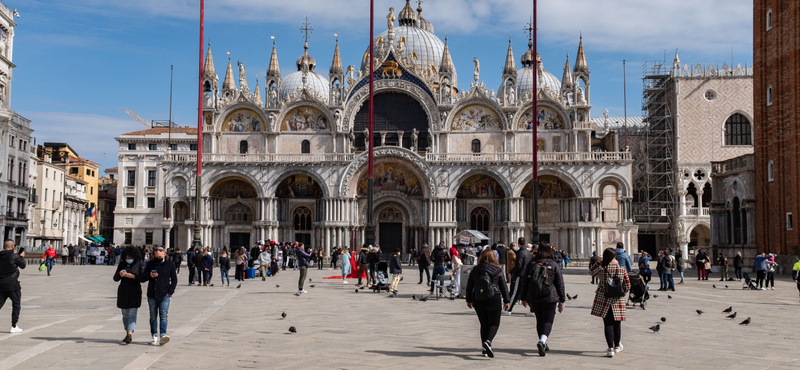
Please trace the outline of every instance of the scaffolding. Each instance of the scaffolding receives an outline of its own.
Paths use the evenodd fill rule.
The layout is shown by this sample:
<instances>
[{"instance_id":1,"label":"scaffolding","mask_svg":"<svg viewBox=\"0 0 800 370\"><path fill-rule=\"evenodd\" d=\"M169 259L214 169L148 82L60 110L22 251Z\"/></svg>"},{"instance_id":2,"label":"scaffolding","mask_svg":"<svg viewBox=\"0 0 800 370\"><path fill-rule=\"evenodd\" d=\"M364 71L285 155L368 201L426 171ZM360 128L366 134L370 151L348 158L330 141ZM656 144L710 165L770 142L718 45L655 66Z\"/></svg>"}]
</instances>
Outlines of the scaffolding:
<instances>
[{"instance_id":1,"label":"scaffolding","mask_svg":"<svg viewBox=\"0 0 800 370\"><path fill-rule=\"evenodd\" d=\"M673 115L673 105L672 101L674 82L670 73L672 67L663 62L646 62L643 67L642 111L647 128L645 132L645 151L647 156L646 199L645 212L639 215L636 221L640 224L640 234L656 234L656 242L659 247L675 246L674 223L676 219L676 204L674 187L675 177L675 123Z\"/></svg>"}]
</instances>

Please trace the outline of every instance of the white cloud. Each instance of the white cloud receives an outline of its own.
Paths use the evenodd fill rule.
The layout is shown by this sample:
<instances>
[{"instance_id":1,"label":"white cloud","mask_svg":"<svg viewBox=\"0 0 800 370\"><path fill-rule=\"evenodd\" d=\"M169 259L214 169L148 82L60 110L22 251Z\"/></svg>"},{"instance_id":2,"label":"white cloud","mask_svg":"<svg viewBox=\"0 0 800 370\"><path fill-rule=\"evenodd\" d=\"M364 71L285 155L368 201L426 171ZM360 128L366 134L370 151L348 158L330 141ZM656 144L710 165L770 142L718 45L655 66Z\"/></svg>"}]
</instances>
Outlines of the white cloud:
<instances>
[{"instance_id":1,"label":"white cloud","mask_svg":"<svg viewBox=\"0 0 800 370\"><path fill-rule=\"evenodd\" d=\"M31 125L34 131L33 135L36 139L37 145L46 142L66 142L83 158L99 163L101 172L108 167L117 167L118 143L112 138L122 133L146 129L142 125L131 119L90 114L54 112L20 111L19 114L31 120Z\"/></svg>"},{"instance_id":2,"label":"white cloud","mask_svg":"<svg viewBox=\"0 0 800 370\"><path fill-rule=\"evenodd\" d=\"M702 51L710 53L724 53L734 46L738 51L752 47L752 3L744 1L708 0L688 0L653 1L645 0L560 0L539 2L538 17L541 42L574 42L579 32L583 32L587 42L587 48L616 52L650 53L660 50L678 48L689 51ZM276 23L295 26L306 16L319 27L347 30L361 30L367 22L369 8L367 1L339 0L219 0L206 2L206 21L215 23L237 22ZM467 35L512 31L519 36L532 11L532 2L524 0L429 0L423 3L423 16L434 24L436 30ZM136 11L151 16L197 19L199 15L198 2L186 0L84 0L74 2L71 6L82 6L97 12L115 12L129 16ZM378 0L375 5L376 25L380 31L386 26L382 19L391 5L397 14L403 6L403 0Z\"/></svg>"}]
</instances>

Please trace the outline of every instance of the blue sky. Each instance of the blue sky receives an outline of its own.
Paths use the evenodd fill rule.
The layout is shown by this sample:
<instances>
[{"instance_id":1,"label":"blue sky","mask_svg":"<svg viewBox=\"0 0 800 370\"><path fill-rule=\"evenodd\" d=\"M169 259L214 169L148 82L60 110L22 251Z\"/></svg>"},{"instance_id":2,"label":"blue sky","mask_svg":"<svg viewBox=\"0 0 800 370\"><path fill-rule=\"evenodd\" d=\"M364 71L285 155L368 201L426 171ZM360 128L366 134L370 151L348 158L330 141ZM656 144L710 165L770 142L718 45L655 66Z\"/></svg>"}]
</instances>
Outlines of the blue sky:
<instances>
[{"instance_id":1,"label":"blue sky","mask_svg":"<svg viewBox=\"0 0 800 370\"><path fill-rule=\"evenodd\" d=\"M37 142L66 141L84 157L100 163L102 168L117 166L117 144L113 137L144 128L124 113L127 107L149 121L168 119L170 65L174 65L173 121L180 125L196 125L199 24L199 0L3 0L11 8L18 8L20 15L15 33L13 61L17 66L12 87L11 108L31 120ZM581 32L591 73L592 116L600 116L605 108L614 116L623 116L623 59L627 60L627 96L629 116L640 116L642 64L647 61L672 60L677 48L683 64L752 64L752 3L748 1L704 0L700 1L674 0L657 2L648 0L539 0L539 51L546 69L560 78L567 52L573 65ZM300 29L306 15L315 30L309 39L310 53L318 62L317 72L326 75L332 58L336 32L339 36L343 63L358 66L369 41L369 1L360 0L206 0L206 42L210 39L217 72L222 80L229 51L235 61L246 63L249 87L254 87L256 74L263 81L272 46L270 36L276 37L280 65L284 77L295 70L295 60L303 53L303 39ZM517 64L528 43L523 29L531 16L532 2L519 0L425 0L422 15L434 25L436 35L443 39L447 31L451 53L460 77L460 88L469 88L473 56L481 61L481 80L494 90L499 86L510 33ZM401 0L375 0L375 35L386 29L385 15L392 6L398 14L405 2Z\"/></svg>"}]
</instances>

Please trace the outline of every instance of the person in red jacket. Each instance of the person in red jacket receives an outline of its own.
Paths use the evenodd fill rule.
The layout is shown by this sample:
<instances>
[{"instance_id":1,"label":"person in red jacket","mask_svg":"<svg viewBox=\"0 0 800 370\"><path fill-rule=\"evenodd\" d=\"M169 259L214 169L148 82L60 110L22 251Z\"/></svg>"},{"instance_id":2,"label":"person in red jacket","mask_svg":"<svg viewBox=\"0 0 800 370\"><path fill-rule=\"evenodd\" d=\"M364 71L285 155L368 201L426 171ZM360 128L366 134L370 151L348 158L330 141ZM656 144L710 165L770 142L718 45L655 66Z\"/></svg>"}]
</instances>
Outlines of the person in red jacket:
<instances>
[{"instance_id":1,"label":"person in red jacket","mask_svg":"<svg viewBox=\"0 0 800 370\"><path fill-rule=\"evenodd\" d=\"M49 245L47 249L44 252L42 256L42 263L46 264L47 271L47 275L50 276L51 270L55 263L56 255L53 245Z\"/></svg>"}]
</instances>

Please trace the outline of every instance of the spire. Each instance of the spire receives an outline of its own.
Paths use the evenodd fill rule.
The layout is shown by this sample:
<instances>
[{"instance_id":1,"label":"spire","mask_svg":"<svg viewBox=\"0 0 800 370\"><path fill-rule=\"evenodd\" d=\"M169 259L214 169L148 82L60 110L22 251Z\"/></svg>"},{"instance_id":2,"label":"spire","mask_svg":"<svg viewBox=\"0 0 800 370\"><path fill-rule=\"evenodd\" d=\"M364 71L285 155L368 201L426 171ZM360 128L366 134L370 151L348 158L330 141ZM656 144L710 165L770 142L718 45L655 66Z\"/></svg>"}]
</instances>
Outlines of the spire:
<instances>
[{"instance_id":1,"label":"spire","mask_svg":"<svg viewBox=\"0 0 800 370\"><path fill-rule=\"evenodd\" d=\"M678 49L676 49L676 51L674 59L674 63L680 63L680 59L678 53Z\"/></svg>"},{"instance_id":2,"label":"spire","mask_svg":"<svg viewBox=\"0 0 800 370\"><path fill-rule=\"evenodd\" d=\"M343 69L340 54L338 42L338 36L336 39L336 43L334 55L331 67L329 71L330 75L339 74L343 74Z\"/></svg>"},{"instance_id":3,"label":"spire","mask_svg":"<svg viewBox=\"0 0 800 370\"><path fill-rule=\"evenodd\" d=\"M399 25L404 26L417 27L417 15L412 8L410 4L410 0L406 0L406 5L401 11L399 15Z\"/></svg>"},{"instance_id":4,"label":"spire","mask_svg":"<svg viewBox=\"0 0 800 370\"><path fill-rule=\"evenodd\" d=\"M204 74L206 77L215 76L216 74L214 66L213 61L212 55L210 47L210 42L209 40L207 53L204 66Z\"/></svg>"},{"instance_id":5,"label":"spire","mask_svg":"<svg viewBox=\"0 0 800 370\"><path fill-rule=\"evenodd\" d=\"M679 76L680 72L680 59L678 55L678 51L676 48L676 51L675 56L673 61L672 76Z\"/></svg>"},{"instance_id":6,"label":"spire","mask_svg":"<svg viewBox=\"0 0 800 370\"><path fill-rule=\"evenodd\" d=\"M227 67L225 78L223 82L223 87L222 85L223 90L236 90L236 87L234 81L234 77L232 69L231 59L230 56L230 52L228 52L229 61Z\"/></svg>"},{"instance_id":7,"label":"spire","mask_svg":"<svg viewBox=\"0 0 800 370\"><path fill-rule=\"evenodd\" d=\"M262 102L261 96L258 76L256 76L256 78L257 84L256 82L254 97L257 103L261 106L263 105L263 100Z\"/></svg>"},{"instance_id":8,"label":"spire","mask_svg":"<svg viewBox=\"0 0 800 370\"><path fill-rule=\"evenodd\" d=\"M588 65L586 59L583 45L582 40L582 34L581 32L579 46L577 54L576 61L574 68L574 72L582 72L587 73L589 72Z\"/></svg>"},{"instance_id":9,"label":"spire","mask_svg":"<svg viewBox=\"0 0 800 370\"><path fill-rule=\"evenodd\" d=\"M439 69L439 74L446 73L451 73L455 70L449 51L447 35L445 33L445 41L442 59Z\"/></svg>"},{"instance_id":10,"label":"spire","mask_svg":"<svg viewBox=\"0 0 800 370\"><path fill-rule=\"evenodd\" d=\"M272 50L271 57L267 73L267 77L280 77L280 70L278 62L277 54L274 37L273 35L273 46Z\"/></svg>"},{"instance_id":11,"label":"spire","mask_svg":"<svg viewBox=\"0 0 800 370\"><path fill-rule=\"evenodd\" d=\"M510 35L509 36L509 44L503 72L504 76L512 75L516 75L516 70Z\"/></svg>"},{"instance_id":12,"label":"spire","mask_svg":"<svg viewBox=\"0 0 800 370\"><path fill-rule=\"evenodd\" d=\"M572 76L570 69L570 65L568 53L567 52L562 79L562 91L571 91L573 87L573 83Z\"/></svg>"}]
</instances>

